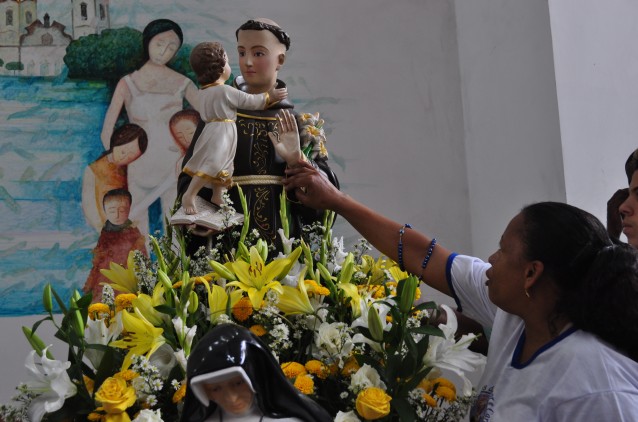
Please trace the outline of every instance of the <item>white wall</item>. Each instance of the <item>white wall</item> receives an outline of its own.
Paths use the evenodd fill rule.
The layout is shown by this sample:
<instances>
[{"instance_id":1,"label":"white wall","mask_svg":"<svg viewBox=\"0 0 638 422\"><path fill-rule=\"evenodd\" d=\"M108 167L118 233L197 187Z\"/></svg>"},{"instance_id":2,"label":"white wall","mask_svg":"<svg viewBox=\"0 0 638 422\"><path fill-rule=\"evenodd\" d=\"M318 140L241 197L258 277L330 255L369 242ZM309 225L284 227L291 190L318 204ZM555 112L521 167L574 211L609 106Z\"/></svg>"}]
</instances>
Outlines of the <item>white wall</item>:
<instances>
[{"instance_id":1,"label":"white wall","mask_svg":"<svg viewBox=\"0 0 638 422\"><path fill-rule=\"evenodd\" d=\"M455 4L457 21L465 129L465 139L469 185L472 249L477 256L486 258L497 248L498 240L508 221L526 204L546 200L565 201L565 192L549 18L547 2L526 0L457 0Z\"/></svg>"},{"instance_id":2,"label":"white wall","mask_svg":"<svg viewBox=\"0 0 638 422\"><path fill-rule=\"evenodd\" d=\"M631 0L607 0L603 2L595 0L553 0L549 3L560 116L560 121L565 170L565 182L568 202L592 212L604 222L606 214L606 200L619 188L628 186L624 170L624 162L631 152L638 147L638 82L638 58L635 41L638 37L638 2Z\"/></svg>"}]
</instances>

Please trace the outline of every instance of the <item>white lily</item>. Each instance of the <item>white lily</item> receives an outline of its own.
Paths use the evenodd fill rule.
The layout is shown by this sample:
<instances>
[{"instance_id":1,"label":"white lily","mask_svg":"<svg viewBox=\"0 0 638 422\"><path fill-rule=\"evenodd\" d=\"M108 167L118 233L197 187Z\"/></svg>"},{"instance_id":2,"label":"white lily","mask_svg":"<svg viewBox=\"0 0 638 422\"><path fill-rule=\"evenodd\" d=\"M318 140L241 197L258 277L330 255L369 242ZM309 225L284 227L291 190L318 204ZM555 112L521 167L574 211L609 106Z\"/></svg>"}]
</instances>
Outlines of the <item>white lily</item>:
<instances>
[{"instance_id":1,"label":"white lily","mask_svg":"<svg viewBox=\"0 0 638 422\"><path fill-rule=\"evenodd\" d=\"M469 395L472 389L472 385L469 379L465 375L465 371L470 372L475 370L484 366L486 362L485 356L471 351L468 348L472 342L478 337L474 334L466 334L461 337L457 343L454 338L458 325L456 317L453 311L447 305L440 305L446 311L447 317L447 323L438 325L443 332L445 337L431 337L428 350L423 359L423 364L428 367L433 367L450 370L460 376L463 381L463 395Z\"/></svg>"},{"instance_id":2,"label":"white lily","mask_svg":"<svg viewBox=\"0 0 638 422\"><path fill-rule=\"evenodd\" d=\"M187 359L185 355L185 353L183 349L179 349L178 351L174 352L174 355L177 361L184 372L186 372L187 366Z\"/></svg>"},{"instance_id":3,"label":"white lily","mask_svg":"<svg viewBox=\"0 0 638 422\"><path fill-rule=\"evenodd\" d=\"M155 411L147 409L142 409L139 413L136 418L131 421L134 422L164 422L161 416L161 412L159 409Z\"/></svg>"},{"instance_id":4,"label":"white lily","mask_svg":"<svg viewBox=\"0 0 638 422\"><path fill-rule=\"evenodd\" d=\"M343 237L338 238L332 238L332 247L334 251L334 261L328 262L326 266L331 273L333 274L339 271L344 262L344 261L348 254L344 249L344 241Z\"/></svg>"},{"instance_id":5,"label":"white lily","mask_svg":"<svg viewBox=\"0 0 638 422\"><path fill-rule=\"evenodd\" d=\"M165 343L158 348L151 356L149 359L150 364L156 367L159 371L162 378L167 378L174 367L178 363L173 349L170 345Z\"/></svg>"},{"instance_id":6,"label":"white lily","mask_svg":"<svg viewBox=\"0 0 638 422\"><path fill-rule=\"evenodd\" d=\"M88 317L85 327L84 337L87 344L108 345L113 338L117 338L122 331L122 327L121 318L116 318L112 320L110 325L108 327L104 319L93 320ZM89 360L93 367L93 368L97 370L103 357L104 353L102 350L87 348L84 353L84 356Z\"/></svg>"},{"instance_id":7,"label":"white lily","mask_svg":"<svg viewBox=\"0 0 638 422\"><path fill-rule=\"evenodd\" d=\"M25 360L25 366L30 373L31 380L26 383L27 389L33 393L38 394L31 402L28 409L28 413L29 419L33 422L40 422L46 413L51 413L61 409L66 399L73 396L77 393L77 388L71 381L66 371L71 365L70 361L65 362L49 359L46 356L47 349L52 346L48 346L43 352L40 362L36 363L36 351L31 351Z\"/></svg>"},{"instance_id":8,"label":"white lily","mask_svg":"<svg viewBox=\"0 0 638 422\"><path fill-rule=\"evenodd\" d=\"M387 322L387 315L390 311L390 307L380 302L374 303L368 303L371 296L367 295L365 300L361 300L360 305L361 315L351 323L351 328L358 327L358 326L368 328L368 319L369 307L374 306L379 315L383 331L389 331L392 325L393 324ZM352 341L355 343L367 343L377 352L382 353L383 351L380 343L365 337L362 333L358 333L353 336Z\"/></svg>"},{"instance_id":9,"label":"white lily","mask_svg":"<svg viewBox=\"0 0 638 422\"><path fill-rule=\"evenodd\" d=\"M196 333L197 326L195 325L189 328L181 317L177 316L172 320L177 335L184 350L187 355L189 354L194 336Z\"/></svg>"}]
</instances>

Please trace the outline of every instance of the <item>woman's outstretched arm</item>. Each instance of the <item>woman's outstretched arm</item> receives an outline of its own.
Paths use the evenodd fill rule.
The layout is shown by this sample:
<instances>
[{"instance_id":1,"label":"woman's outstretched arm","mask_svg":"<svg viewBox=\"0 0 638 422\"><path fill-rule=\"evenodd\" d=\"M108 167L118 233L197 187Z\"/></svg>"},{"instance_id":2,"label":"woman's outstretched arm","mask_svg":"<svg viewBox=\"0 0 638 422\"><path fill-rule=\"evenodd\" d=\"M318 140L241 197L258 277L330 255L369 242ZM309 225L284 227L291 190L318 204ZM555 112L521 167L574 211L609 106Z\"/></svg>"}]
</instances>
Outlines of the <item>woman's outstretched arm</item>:
<instances>
[{"instance_id":1,"label":"woman's outstretched arm","mask_svg":"<svg viewBox=\"0 0 638 422\"><path fill-rule=\"evenodd\" d=\"M310 164L300 160L297 167L286 169L287 178L283 181L287 191L294 191L299 201L307 206L318 209L331 209L343 217L364 237L382 253L399 263L399 233L403 225L393 221L365 206L337 189L318 171ZM402 237L402 250L403 262L407 271L423 278L425 283L445 294L451 295L446 276L446 265L451 252L445 248L437 244L433 250L424 272L422 270L423 262L432 243L432 239L421 234L416 230L405 228Z\"/></svg>"}]
</instances>

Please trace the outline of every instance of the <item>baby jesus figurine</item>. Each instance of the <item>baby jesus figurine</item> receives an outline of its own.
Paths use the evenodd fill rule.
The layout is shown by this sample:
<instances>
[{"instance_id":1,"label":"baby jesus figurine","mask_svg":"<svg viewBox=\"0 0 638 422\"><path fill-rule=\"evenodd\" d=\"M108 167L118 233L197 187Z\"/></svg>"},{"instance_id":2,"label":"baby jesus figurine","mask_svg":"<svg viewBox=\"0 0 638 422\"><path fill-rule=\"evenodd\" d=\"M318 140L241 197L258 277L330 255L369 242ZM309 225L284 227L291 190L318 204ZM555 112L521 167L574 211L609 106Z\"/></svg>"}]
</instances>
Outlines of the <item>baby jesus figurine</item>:
<instances>
[{"instance_id":1,"label":"baby jesus figurine","mask_svg":"<svg viewBox=\"0 0 638 422\"><path fill-rule=\"evenodd\" d=\"M198 211L196 203L199 190L204 187L214 188L211 202L217 205L222 205L222 196L232 183L233 163L237 142L237 132L235 122L237 109L254 110L265 109L287 97L287 90L272 88L266 93L254 95L245 93L224 83L230 77L231 71L226 53L219 42L205 42L197 45L192 51L190 57L190 64L196 74L200 86L195 107L206 124L195 146L192 156L182 170L193 178L182 199L182 206L186 214L196 214Z\"/></svg>"}]
</instances>

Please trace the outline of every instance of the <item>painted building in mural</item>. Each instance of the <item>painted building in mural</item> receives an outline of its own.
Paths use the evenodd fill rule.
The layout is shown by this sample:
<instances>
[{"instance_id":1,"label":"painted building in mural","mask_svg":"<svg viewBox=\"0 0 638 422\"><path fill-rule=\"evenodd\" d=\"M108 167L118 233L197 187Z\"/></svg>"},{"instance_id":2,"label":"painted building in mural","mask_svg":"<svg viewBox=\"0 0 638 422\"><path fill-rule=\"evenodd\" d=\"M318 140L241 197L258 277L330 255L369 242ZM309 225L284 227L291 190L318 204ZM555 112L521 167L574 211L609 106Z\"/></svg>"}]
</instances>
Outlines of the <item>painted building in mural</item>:
<instances>
[{"instance_id":1,"label":"painted building in mural","mask_svg":"<svg viewBox=\"0 0 638 422\"><path fill-rule=\"evenodd\" d=\"M65 25L55 21L51 22L49 14L44 15L43 22L37 19L37 0L0 0L0 74L7 75L32 76L54 76L60 74L64 65L63 59L66 52L66 48L72 40L91 34L97 34L110 27L108 0L68 0L69 6L72 10L72 34L67 34Z\"/></svg>"}]
</instances>

